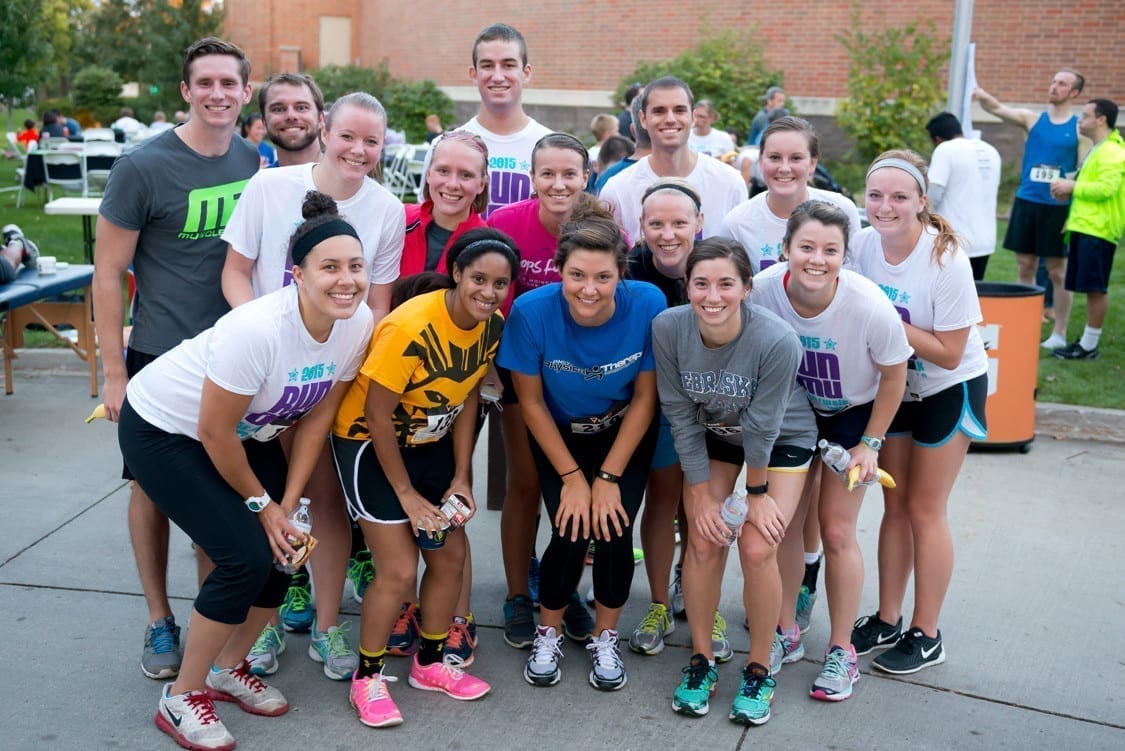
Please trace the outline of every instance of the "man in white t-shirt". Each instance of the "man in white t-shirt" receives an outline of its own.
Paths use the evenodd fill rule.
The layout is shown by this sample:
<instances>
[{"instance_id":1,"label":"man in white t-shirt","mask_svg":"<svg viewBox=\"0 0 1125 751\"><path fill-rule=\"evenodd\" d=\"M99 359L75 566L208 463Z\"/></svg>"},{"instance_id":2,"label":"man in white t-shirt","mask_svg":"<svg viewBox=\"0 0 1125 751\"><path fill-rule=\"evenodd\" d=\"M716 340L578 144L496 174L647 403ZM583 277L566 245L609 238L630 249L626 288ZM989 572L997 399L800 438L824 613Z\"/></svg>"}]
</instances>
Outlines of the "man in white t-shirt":
<instances>
[{"instance_id":1,"label":"man in white t-shirt","mask_svg":"<svg viewBox=\"0 0 1125 751\"><path fill-rule=\"evenodd\" d=\"M702 238L718 234L723 217L733 208L748 199L747 187L738 171L717 159L703 157L688 146L692 125L693 96L689 86L676 77L663 77L647 85L643 93L639 115L641 127L646 129L652 143L652 153L639 161L631 168L610 178L599 195L613 207L615 218L632 241L640 237L641 199L645 190L661 177L680 177L692 184L701 195L704 220Z\"/></svg>"},{"instance_id":2,"label":"man in white t-shirt","mask_svg":"<svg viewBox=\"0 0 1125 751\"><path fill-rule=\"evenodd\" d=\"M947 219L963 241L961 246L970 258L975 280L983 280L989 256L995 251L997 197L1000 179L1001 157L995 148L982 140L964 138L958 117L948 112L942 112L930 119L926 127L935 145L929 168L929 199L932 210Z\"/></svg>"},{"instance_id":3,"label":"man in white t-shirt","mask_svg":"<svg viewBox=\"0 0 1125 751\"><path fill-rule=\"evenodd\" d=\"M505 24L493 24L481 31L475 39L469 76L478 87L481 103L478 114L460 128L479 134L486 143L489 153L489 204L485 216L497 208L531 197L531 153L536 141L552 131L528 116L523 110L522 93L531 76L526 42L519 31ZM423 172L423 181L429 165L429 156L427 152Z\"/></svg>"}]
</instances>

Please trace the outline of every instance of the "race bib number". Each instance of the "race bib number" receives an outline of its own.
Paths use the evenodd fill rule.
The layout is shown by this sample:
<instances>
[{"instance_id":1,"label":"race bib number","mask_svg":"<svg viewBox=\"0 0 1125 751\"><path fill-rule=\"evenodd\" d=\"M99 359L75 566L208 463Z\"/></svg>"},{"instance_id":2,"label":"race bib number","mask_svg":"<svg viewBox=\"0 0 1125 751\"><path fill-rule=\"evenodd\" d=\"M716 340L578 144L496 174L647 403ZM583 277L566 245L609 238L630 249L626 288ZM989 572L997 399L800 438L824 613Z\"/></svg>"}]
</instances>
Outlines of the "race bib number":
<instances>
[{"instance_id":1,"label":"race bib number","mask_svg":"<svg viewBox=\"0 0 1125 751\"><path fill-rule=\"evenodd\" d=\"M704 423L704 427L716 436L723 436L727 437L734 436L742 436L742 429L740 425L732 426L719 423Z\"/></svg>"},{"instance_id":2,"label":"race bib number","mask_svg":"<svg viewBox=\"0 0 1125 751\"><path fill-rule=\"evenodd\" d=\"M426 426L416 430L411 437L411 443L416 444L432 442L438 440L447 434L452 427L456 418L464 406L459 404L457 407L448 412L432 413L426 416L427 422Z\"/></svg>"},{"instance_id":3,"label":"race bib number","mask_svg":"<svg viewBox=\"0 0 1125 751\"><path fill-rule=\"evenodd\" d=\"M611 428L618 424L625 414L628 405L618 403L602 415L585 418L575 418L571 420L571 432L577 434L594 434L602 432Z\"/></svg>"},{"instance_id":4,"label":"race bib number","mask_svg":"<svg viewBox=\"0 0 1125 751\"><path fill-rule=\"evenodd\" d=\"M1049 183L1060 177L1061 173L1059 166L1049 165L1036 165L1031 168L1030 175L1031 182L1045 183Z\"/></svg>"}]
</instances>

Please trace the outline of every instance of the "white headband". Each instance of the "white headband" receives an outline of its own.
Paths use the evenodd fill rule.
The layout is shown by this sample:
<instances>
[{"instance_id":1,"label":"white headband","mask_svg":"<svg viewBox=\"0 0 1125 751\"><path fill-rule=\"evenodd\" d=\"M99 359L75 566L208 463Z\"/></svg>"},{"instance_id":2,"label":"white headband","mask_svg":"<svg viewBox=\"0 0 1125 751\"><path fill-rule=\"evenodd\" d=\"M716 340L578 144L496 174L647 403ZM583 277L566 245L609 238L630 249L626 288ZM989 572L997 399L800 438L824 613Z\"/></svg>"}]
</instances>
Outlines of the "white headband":
<instances>
[{"instance_id":1,"label":"white headband","mask_svg":"<svg viewBox=\"0 0 1125 751\"><path fill-rule=\"evenodd\" d=\"M899 169L907 173L915 179L923 195L927 194L926 181L919 169L909 162L899 158L887 158L873 163L865 175L868 179L874 171L887 167Z\"/></svg>"}]
</instances>

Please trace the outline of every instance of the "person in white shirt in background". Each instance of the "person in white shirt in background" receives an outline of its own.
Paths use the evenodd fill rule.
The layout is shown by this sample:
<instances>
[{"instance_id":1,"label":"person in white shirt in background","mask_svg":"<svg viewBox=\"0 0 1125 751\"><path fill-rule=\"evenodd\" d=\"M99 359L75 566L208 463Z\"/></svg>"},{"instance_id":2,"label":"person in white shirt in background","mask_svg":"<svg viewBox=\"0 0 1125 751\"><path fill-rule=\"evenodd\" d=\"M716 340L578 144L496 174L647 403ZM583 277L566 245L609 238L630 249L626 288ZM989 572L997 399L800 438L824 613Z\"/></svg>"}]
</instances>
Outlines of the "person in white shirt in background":
<instances>
[{"instance_id":1,"label":"person in white shirt in background","mask_svg":"<svg viewBox=\"0 0 1125 751\"><path fill-rule=\"evenodd\" d=\"M996 214L1001 165L1000 153L984 140L964 138L960 121L950 112L942 112L930 119L926 127L935 145L929 168L929 197L931 209L947 219L962 240L961 247L970 260L975 280L983 280L990 255L995 251L997 230Z\"/></svg>"},{"instance_id":2,"label":"person in white shirt in background","mask_svg":"<svg viewBox=\"0 0 1125 751\"><path fill-rule=\"evenodd\" d=\"M720 114L710 100L704 99L696 102L692 112L693 118L693 126L689 140L689 147L694 151L716 157L735 151L735 144L730 135L724 131L713 128L714 124L720 120Z\"/></svg>"}]
</instances>

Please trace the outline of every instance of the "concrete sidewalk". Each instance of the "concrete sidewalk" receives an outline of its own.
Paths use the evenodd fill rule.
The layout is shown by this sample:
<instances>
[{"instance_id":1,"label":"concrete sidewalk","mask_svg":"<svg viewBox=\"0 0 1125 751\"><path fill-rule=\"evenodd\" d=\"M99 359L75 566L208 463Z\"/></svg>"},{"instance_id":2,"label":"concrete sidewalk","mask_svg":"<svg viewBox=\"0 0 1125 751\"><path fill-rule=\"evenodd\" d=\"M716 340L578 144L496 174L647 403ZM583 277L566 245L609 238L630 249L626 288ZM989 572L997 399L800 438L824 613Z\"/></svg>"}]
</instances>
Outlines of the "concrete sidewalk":
<instances>
[{"instance_id":1,"label":"concrete sidewalk","mask_svg":"<svg viewBox=\"0 0 1125 751\"><path fill-rule=\"evenodd\" d=\"M281 670L272 680L289 698L294 709L280 719L254 717L226 704L218 709L242 749L355 748L384 744L410 748L742 749L758 743L778 748L890 749L1125 749L1125 643L1125 601L1118 591L1125 560L1124 452L1114 443L1039 437L1029 453L973 453L958 480L950 508L958 561L941 623L949 660L944 665L901 679L867 671L871 657L861 657L862 678L853 697L839 706L814 702L806 696L827 639L827 608L818 603L806 642L807 657L780 673L772 720L761 728L742 728L725 719L749 641L742 624L741 576L734 561L728 568L722 605L738 655L722 668L711 716L693 721L673 714L670 697L689 655L687 628L682 620L660 656L643 657L624 651L629 684L617 693L596 692L586 681L589 664L583 648L567 642L561 683L549 689L532 688L522 678L523 653L502 642L500 607L505 595L498 540L499 512L482 511L470 527L475 554L474 608L482 637L473 672L493 683L493 694L478 702L463 704L406 686L407 661L391 657L389 671L403 679L391 688L407 722L398 728L374 731L359 724L347 701L347 684L330 682L305 655L307 636L290 635ZM141 675L138 664L146 615L126 529L127 486L118 478L120 462L113 425L81 422L97 402L86 395L83 370L55 354L26 353L16 362L15 395L0 398L0 514L4 520L0 544L0 749L175 749L152 724L160 684ZM195 588L194 560L187 539L176 531L171 547L170 586L178 621L186 626ZM870 492L860 518L860 536L868 567L862 612L876 607L875 550L881 503L878 491ZM649 594L643 568L639 566L621 628L629 631L643 614ZM345 598L348 618L358 622L358 605ZM484 478L483 456L478 453L478 478Z\"/></svg>"}]
</instances>

